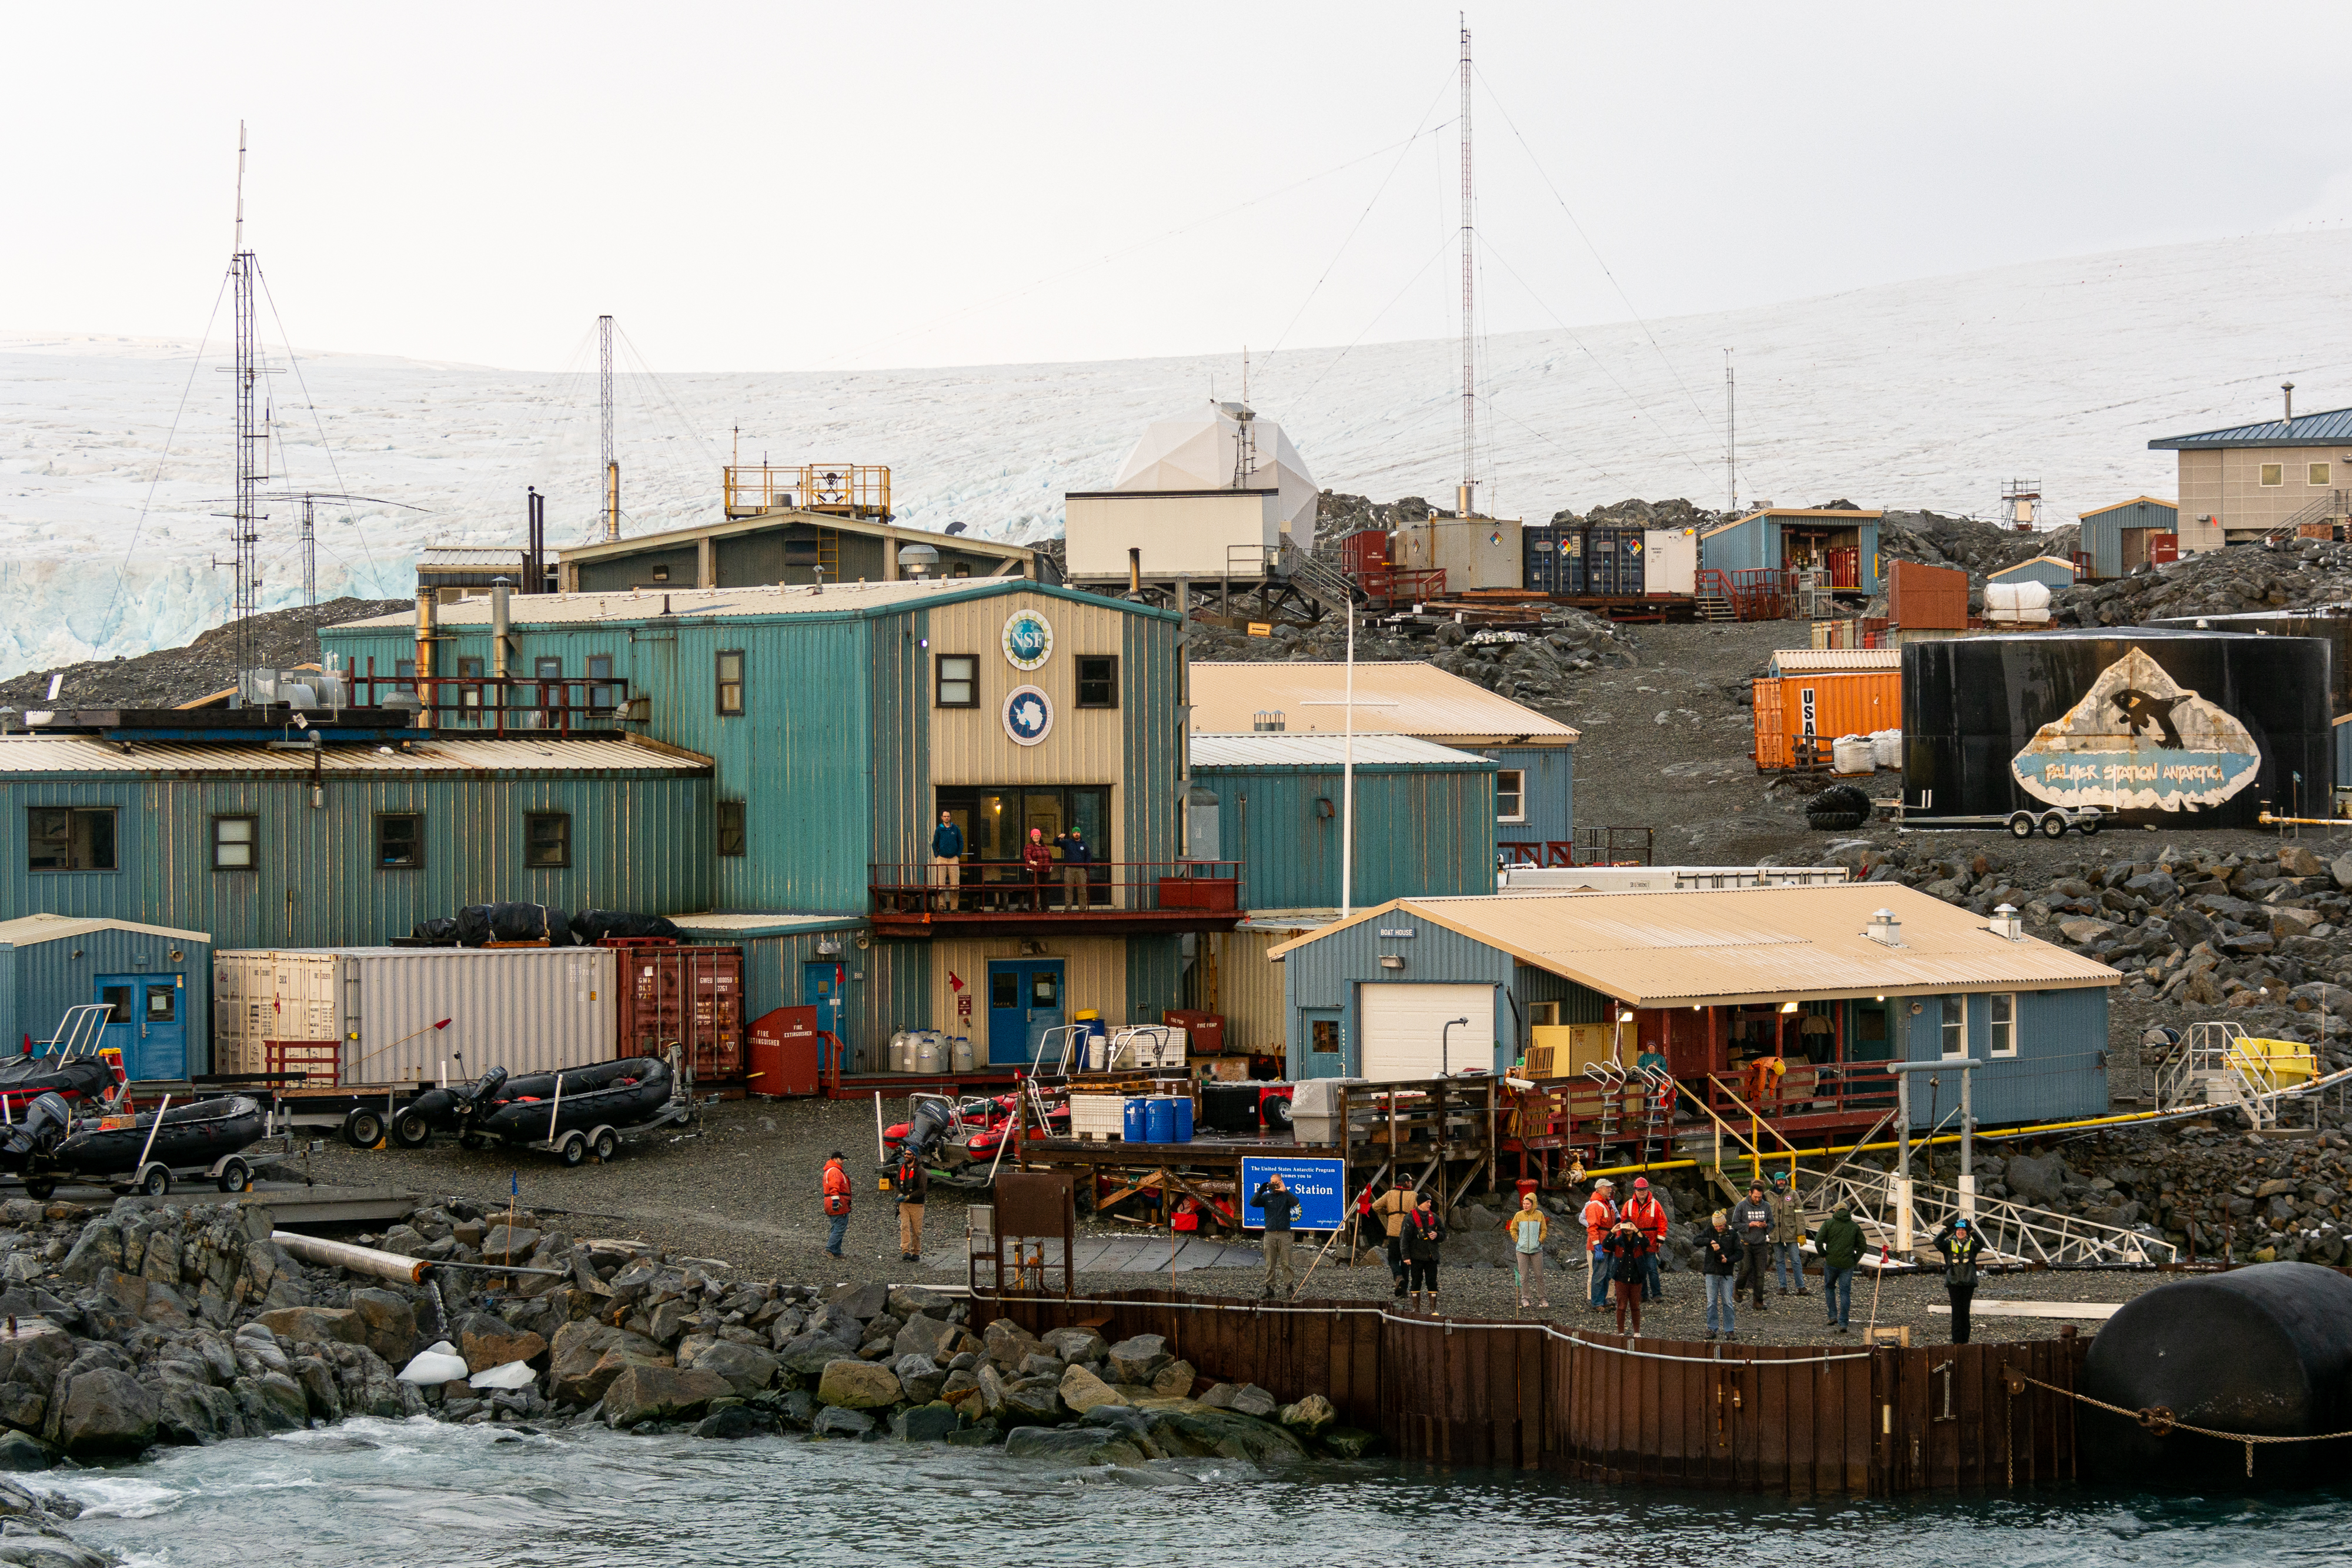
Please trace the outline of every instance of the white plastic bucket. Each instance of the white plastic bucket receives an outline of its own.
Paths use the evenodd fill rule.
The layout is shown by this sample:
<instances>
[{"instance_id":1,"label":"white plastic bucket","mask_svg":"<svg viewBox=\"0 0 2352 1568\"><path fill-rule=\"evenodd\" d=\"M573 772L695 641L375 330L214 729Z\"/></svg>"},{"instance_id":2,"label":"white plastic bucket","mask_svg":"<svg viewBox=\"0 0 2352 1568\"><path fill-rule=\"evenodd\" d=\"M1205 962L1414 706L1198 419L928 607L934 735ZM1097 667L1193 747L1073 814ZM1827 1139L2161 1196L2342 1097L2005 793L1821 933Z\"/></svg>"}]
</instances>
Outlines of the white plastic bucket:
<instances>
[{"instance_id":1,"label":"white plastic bucket","mask_svg":"<svg viewBox=\"0 0 2352 1568\"><path fill-rule=\"evenodd\" d=\"M966 1036L953 1037L950 1052L952 1071L961 1073L974 1071L975 1061L973 1047L971 1039Z\"/></svg>"}]
</instances>

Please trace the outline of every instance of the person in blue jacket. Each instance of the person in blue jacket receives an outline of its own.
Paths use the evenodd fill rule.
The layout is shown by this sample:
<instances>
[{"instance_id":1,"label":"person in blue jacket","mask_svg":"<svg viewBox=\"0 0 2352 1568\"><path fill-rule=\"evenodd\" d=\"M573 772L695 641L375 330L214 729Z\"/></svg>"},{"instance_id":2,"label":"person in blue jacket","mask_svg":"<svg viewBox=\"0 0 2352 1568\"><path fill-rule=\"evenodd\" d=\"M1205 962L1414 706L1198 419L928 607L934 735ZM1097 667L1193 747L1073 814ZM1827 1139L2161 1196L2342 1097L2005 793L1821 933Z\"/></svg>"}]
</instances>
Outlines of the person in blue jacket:
<instances>
[{"instance_id":1,"label":"person in blue jacket","mask_svg":"<svg viewBox=\"0 0 2352 1568\"><path fill-rule=\"evenodd\" d=\"M961 862L965 846L963 834L949 811L942 810L929 841L933 865L932 883L950 891L934 897L935 907L951 910L958 906L960 896Z\"/></svg>"}]
</instances>

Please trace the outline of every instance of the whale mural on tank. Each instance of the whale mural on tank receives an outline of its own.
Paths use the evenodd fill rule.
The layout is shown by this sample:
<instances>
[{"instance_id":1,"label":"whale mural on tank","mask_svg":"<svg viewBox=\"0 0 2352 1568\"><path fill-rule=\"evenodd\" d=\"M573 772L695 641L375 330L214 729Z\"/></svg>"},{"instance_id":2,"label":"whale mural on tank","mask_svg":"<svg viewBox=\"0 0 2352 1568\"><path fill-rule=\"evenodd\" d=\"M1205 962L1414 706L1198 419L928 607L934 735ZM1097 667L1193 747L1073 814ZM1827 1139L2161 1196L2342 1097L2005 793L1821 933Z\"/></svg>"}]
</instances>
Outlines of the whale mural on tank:
<instances>
[{"instance_id":1,"label":"whale mural on tank","mask_svg":"<svg viewBox=\"0 0 2352 1568\"><path fill-rule=\"evenodd\" d=\"M2084 697L2063 716L2042 727L2012 761L2013 777L2027 793L2050 805L2070 807L2096 806L2108 810L2190 810L2228 800L2258 777L2261 762L2259 747L2250 730L2222 708L2177 684L2144 650L2135 647L2100 674Z\"/></svg>"}]
</instances>

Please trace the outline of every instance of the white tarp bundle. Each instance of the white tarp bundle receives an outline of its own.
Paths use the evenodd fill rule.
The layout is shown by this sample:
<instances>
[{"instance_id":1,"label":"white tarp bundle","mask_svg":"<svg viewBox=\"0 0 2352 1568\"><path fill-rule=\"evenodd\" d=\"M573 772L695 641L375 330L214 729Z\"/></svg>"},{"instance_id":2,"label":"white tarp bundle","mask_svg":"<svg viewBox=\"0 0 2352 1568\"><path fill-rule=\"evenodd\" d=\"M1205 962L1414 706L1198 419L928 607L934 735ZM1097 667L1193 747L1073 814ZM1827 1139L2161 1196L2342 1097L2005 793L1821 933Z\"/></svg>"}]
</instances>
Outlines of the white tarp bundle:
<instances>
[{"instance_id":1,"label":"white tarp bundle","mask_svg":"<svg viewBox=\"0 0 2352 1568\"><path fill-rule=\"evenodd\" d=\"M1109 488L1118 491L1177 491L1237 488L1277 490L1282 526L1303 548L1311 542L1318 486L1278 424L1260 417L1250 421L1255 462L1235 484L1243 432L1239 404L1218 402L1170 419L1151 422L1123 462Z\"/></svg>"}]
</instances>

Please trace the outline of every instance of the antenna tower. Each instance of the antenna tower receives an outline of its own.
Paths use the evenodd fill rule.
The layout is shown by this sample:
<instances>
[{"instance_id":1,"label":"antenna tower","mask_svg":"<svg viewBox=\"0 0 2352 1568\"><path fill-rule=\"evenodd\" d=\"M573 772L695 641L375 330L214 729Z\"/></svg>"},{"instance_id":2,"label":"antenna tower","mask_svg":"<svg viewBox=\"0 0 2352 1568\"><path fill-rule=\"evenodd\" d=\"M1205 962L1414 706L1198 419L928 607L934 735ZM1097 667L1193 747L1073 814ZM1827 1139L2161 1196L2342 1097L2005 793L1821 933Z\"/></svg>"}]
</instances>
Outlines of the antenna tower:
<instances>
[{"instance_id":1,"label":"antenna tower","mask_svg":"<svg viewBox=\"0 0 2352 1568\"><path fill-rule=\"evenodd\" d=\"M314 497L307 493L301 497L300 549L302 565L304 602L306 607L315 607L317 600L316 560L316 539L314 523Z\"/></svg>"},{"instance_id":2,"label":"antenna tower","mask_svg":"<svg viewBox=\"0 0 2352 1568\"><path fill-rule=\"evenodd\" d=\"M1465 16L1460 30L1461 98L1459 129L1461 171L1460 223L1463 331L1463 432L1462 478L1457 497L1457 512L1464 516L1473 515L1475 501L1475 394L1474 349L1474 193L1471 121L1471 91L1472 71L1471 36Z\"/></svg>"},{"instance_id":3,"label":"antenna tower","mask_svg":"<svg viewBox=\"0 0 2352 1568\"><path fill-rule=\"evenodd\" d=\"M1255 414L1248 402L1248 355L1244 349L1242 384L1242 399L1237 414L1236 454L1232 487L1238 490L1245 487L1249 476L1256 468L1255 436Z\"/></svg>"},{"instance_id":4,"label":"antenna tower","mask_svg":"<svg viewBox=\"0 0 2352 1568\"><path fill-rule=\"evenodd\" d=\"M1726 361L1727 426L1726 465L1727 468L1727 516L1736 515L1738 511L1736 458L1736 382L1732 350L1727 347L1725 350Z\"/></svg>"},{"instance_id":5,"label":"antenna tower","mask_svg":"<svg viewBox=\"0 0 2352 1568\"><path fill-rule=\"evenodd\" d=\"M268 420L259 406L259 377L268 372L257 358L257 257L245 246L242 187L247 160L246 127L240 122L234 249L231 263L234 300L235 491L232 517L233 617L237 669L250 669L254 652L250 621L257 609L258 487L268 479Z\"/></svg>"},{"instance_id":6,"label":"antenna tower","mask_svg":"<svg viewBox=\"0 0 2352 1568\"><path fill-rule=\"evenodd\" d=\"M619 539L619 474L614 454L614 386L613 344L614 319L610 314L599 316L600 361L601 446L600 486L604 495L604 536L607 540Z\"/></svg>"}]
</instances>

